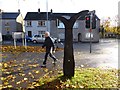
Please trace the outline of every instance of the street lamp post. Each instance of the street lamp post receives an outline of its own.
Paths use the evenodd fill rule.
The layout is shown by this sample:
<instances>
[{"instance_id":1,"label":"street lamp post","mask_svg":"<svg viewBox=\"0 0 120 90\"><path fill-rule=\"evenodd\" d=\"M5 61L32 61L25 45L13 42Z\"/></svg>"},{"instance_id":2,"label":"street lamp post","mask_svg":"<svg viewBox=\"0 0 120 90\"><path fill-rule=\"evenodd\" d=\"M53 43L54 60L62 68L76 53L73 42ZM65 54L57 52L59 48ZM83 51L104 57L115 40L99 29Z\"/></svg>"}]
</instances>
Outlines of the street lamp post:
<instances>
[{"instance_id":1,"label":"street lamp post","mask_svg":"<svg viewBox=\"0 0 120 90\"><path fill-rule=\"evenodd\" d=\"M46 21L47 30L48 32L48 0L46 0L46 15L47 23Z\"/></svg>"}]
</instances>

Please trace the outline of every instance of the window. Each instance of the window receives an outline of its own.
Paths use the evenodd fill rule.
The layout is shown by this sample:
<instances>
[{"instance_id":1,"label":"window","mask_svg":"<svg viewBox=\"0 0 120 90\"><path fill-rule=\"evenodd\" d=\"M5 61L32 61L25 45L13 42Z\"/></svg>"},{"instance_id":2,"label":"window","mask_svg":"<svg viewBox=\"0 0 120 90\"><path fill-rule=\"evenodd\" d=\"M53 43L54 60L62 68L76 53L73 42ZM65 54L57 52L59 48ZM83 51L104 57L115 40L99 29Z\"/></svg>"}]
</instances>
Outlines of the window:
<instances>
[{"instance_id":1,"label":"window","mask_svg":"<svg viewBox=\"0 0 120 90\"><path fill-rule=\"evenodd\" d=\"M89 39L90 37L90 33L86 33L86 38ZM91 38L93 38L93 33L91 33Z\"/></svg>"},{"instance_id":2,"label":"window","mask_svg":"<svg viewBox=\"0 0 120 90\"><path fill-rule=\"evenodd\" d=\"M46 35L42 35L43 39L45 36Z\"/></svg>"},{"instance_id":3,"label":"window","mask_svg":"<svg viewBox=\"0 0 120 90\"><path fill-rule=\"evenodd\" d=\"M61 22L59 22L58 27L59 28L65 28L64 24Z\"/></svg>"},{"instance_id":4,"label":"window","mask_svg":"<svg viewBox=\"0 0 120 90\"><path fill-rule=\"evenodd\" d=\"M39 36L41 34L45 34L45 31L38 31Z\"/></svg>"},{"instance_id":5,"label":"window","mask_svg":"<svg viewBox=\"0 0 120 90\"><path fill-rule=\"evenodd\" d=\"M59 21L58 28L65 28L64 24L63 23ZM78 28L78 24L79 23L75 22L73 28Z\"/></svg>"},{"instance_id":6,"label":"window","mask_svg":"<svg viewBox=\"0 0 120 90\"><path fill-rule=\"evenodd\" d=\"M33 37L40 37L40 35L36 35Z\"/></svg>"},{"instance_id":7,"label":"window","mask_svg":"<svg viewBox=\"0 0 120 90\"><path fill-rule=\"evenodd\" d=\"M9 26L9 23L7 22L6 21L5 26Z\"/></svg>"},{"instance_id":8,"label":"window","mask_svg":"<svg viewBox=\"0 0 120 90\"><path fill-rule=\"evenodd\" d=\"M38 26L45 26L45 21L38 21Z\"/></svg>"},{"instance_id":9,"label":"window","mask_svg":"<svg viewBox=\"0 0 120 90\"><path fill-rule=\"evenodd\" d=\"M8 27L6 27L5 30L8 31L11 29Z\"/></svg>"},{"instance_id":10,"label":"window","mask_svg":"<svg viewBox=\"0 0 120 90\"><path fill-rule=\"evenodd\" d=\"M78 24L79 23L75 22L73 28L78 28Z\"/></svg>"},{"instance_id":11,"label":"window","mask_svg":"<svg viewBox=\"0 0 120 90\"><path fill-rule=\"evenodd\" d=\"M41 35L43 36L41 37L45 37L45 31L38 31L38 34Z\"/></svg>"},{"instance_id":12,"label":"window","mask_svg":"<svg viewBox=\"0 0 120 90\"><path fill-rule=\"evenodd\" d=\"M27 26L32 26L32 22L31 21L27 21Z\"/></svg>"}]
</instances>

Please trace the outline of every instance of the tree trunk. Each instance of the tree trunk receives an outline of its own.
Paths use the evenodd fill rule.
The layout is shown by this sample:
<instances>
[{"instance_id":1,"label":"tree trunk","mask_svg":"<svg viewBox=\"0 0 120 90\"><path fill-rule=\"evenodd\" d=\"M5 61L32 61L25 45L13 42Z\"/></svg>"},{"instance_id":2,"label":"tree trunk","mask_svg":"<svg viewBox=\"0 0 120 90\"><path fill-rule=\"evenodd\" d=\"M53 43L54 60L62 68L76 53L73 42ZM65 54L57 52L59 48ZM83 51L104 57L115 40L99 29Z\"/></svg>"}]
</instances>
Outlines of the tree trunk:
<instances>
[{"instance_id":1,"label":"tree trunk","mask_svg":"<svg viewBox=\"0 0 120 90\"><path fill-rule=\"evenodd\" d=\"M72 28L68 29L65 29L65 41L64 54L63 68L64 77L65 76L70 77L74 76L74 72L75 64L74 60L73 47L73 39Z\"/></svg>"}]
</instances>

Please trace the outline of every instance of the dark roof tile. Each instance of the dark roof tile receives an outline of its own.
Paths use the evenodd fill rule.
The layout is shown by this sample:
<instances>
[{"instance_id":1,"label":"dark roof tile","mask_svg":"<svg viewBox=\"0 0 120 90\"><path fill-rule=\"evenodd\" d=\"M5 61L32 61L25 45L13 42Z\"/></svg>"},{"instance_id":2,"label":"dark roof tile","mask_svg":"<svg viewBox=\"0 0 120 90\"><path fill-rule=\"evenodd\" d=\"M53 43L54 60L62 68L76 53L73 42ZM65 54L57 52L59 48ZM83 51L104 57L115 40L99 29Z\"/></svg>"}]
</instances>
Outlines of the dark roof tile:
<instances>
[{"instance_id":1,"label":"dark roof tile","mask_svg":"<svg viewBox=\"0 0 120 90\"><path fill-rule=\"evenodd\" d=\"M19 14L20 13L14 13L2 12L2 19L16 19Z\"/></svg>"},{"instance_id":2,"label":"dark roof tile","mask_svg":"<svg viewBox=\"0 0 120 90\"><path fill-rule=\"evenodd\" d=\"M24 20L47 20L47 12L28 12L25 17ZM72 16L76 13L54 13L48 12L48 18L49 20L53 20L58 19L55 17L62 16ZM81 17L77 18L80 20L85 20L85 16L83 16ZM96 17L98 18L97 15Z\"/></svg>"}]
</instances>

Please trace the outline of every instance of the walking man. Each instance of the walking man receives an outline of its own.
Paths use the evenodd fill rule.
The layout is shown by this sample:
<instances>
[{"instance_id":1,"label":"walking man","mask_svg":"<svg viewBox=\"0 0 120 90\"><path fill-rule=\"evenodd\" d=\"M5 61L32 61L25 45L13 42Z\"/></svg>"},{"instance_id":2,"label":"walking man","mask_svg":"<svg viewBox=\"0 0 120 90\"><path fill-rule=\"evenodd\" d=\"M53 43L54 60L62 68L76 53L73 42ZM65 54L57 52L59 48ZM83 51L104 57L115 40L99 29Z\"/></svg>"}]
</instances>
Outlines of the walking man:
<instances>
[{"instance_id":1,"label":"walking man","mask_svg":"<svg viewBox=\"0 0 120 90\"><path fill-rule=\"evenodd\" d=\"M45 57L43 63L44 64L40 67L46 67L46 63L48 55L55 61L53 63L55 64L57 60L56 57L51 53L54 52L55 48L54 42L53 41L51 37L50 38L50 33L49 32L45 32L45 40L43 45L42 48L46 47L46 52Z\"/></svg>"}]
</instances>

